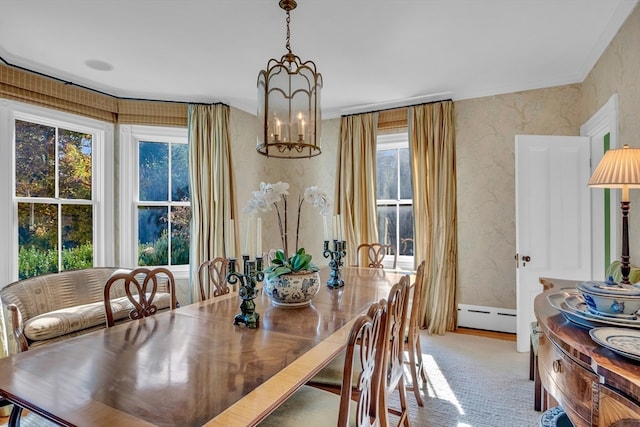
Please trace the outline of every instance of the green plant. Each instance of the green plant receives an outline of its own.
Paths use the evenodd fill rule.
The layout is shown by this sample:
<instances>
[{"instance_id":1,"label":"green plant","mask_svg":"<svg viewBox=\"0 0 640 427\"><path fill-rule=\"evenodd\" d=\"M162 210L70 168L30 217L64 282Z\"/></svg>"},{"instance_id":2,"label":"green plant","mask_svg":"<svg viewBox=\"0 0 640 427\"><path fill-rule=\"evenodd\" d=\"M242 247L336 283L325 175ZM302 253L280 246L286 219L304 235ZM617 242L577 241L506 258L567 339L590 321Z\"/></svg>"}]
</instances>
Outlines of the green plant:
<instances>
[{"instance_id":1,"label":"green plant","mask_svg":"<svg viewBox=\"0 0 640 427\"><path fill-rule=\"evenodd\" d=\"M268 280L279 276L285 274L302 271L317 272L319 269L315 264L311 262L312 256L309 254L305 253L304 248L300 248L297 253L289 258L287 258L282 250L278 250L275 255L275 258L271 261L271 265L264 270Z\"/></svg>"}]
</instances>

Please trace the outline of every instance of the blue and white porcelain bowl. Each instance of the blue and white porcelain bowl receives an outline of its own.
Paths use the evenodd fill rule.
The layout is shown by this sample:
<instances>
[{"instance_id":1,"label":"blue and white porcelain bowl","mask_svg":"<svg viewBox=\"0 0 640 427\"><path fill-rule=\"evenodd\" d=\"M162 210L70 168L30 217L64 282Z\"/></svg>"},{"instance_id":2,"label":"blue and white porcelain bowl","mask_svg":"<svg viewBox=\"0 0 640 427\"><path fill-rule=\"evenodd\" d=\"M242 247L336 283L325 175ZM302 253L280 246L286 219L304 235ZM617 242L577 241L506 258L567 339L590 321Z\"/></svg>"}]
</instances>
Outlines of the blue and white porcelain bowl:
<instances>
[{"instance_id":1,"label":"blue and white porcelain bowl","mask_svg":"<svg viewBox=\"0 0 640 427\"><path fill-rule=\"evenodd\" d=\"M640 309L640 287L633 285L625 285L610 281L601 282L595 281L586 281L578 284L577 288L581 293L590 312L601 315L616 317L634 317Z\"/></svg>"},{"instance_id":2,"label":"blue and white porcelain bowl","mask_svg":"<svg viewBox=\"0 0 640 427\"><path fill-rule=\"evenodd\" d=\"M314 296L317 294L320 288L320 277L318 272L298 272L296 273L285 274L269 279L265 278L263 288L265 293L270 297L273 304L277 306L286 307L297 307L309 305Z\"/></svg>"}]
</instances>

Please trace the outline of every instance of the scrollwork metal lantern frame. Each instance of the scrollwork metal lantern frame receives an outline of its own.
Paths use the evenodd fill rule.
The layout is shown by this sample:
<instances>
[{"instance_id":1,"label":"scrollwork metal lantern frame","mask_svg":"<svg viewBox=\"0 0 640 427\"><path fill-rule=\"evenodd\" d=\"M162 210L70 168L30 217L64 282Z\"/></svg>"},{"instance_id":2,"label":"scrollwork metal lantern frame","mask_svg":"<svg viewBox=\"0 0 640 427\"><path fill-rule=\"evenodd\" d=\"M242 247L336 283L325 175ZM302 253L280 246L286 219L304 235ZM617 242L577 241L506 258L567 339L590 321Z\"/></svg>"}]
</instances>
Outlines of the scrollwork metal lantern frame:
<instances>
[{"instance_id":1,"label":"scrollwork metal lantern frame","mask_svg":"<svg viewBox=\"0 0 640 427\"><path fill-rule=\"evenodd\" d=\"M257 151L267 157L286 158L309 158L321 154L320 139L320 128L321 120L320 97L322 85L322 77L313 61L303 61L291 51L289 26L290 18L289 13L297 4L292 0L281 0L280 5L287 13L287 38L286 47L288 51L280 60L273 58L268 61L267 68L259 72L257 83L258 91L258 122Z\"/></svg>"}]
</instances>

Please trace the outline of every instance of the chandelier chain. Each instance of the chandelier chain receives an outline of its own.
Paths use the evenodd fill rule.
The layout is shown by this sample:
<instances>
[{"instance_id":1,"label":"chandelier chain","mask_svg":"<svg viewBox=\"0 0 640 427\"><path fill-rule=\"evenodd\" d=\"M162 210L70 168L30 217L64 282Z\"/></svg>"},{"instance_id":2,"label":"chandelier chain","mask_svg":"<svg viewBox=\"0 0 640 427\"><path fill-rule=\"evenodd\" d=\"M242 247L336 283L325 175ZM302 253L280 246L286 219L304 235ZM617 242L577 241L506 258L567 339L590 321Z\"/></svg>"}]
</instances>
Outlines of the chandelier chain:
<instances>
[{"instance_id":1,"label":"chandelier chain","mask_svg":"<svg viewBox=\"0 0 640 427\"><path fill-rule=\"evenodd\" d=\"M286 26L287 30L286 35L286 48L289 54L291 54L290 39L290 11L286 9Z\"/></svg>"}]
</instances>

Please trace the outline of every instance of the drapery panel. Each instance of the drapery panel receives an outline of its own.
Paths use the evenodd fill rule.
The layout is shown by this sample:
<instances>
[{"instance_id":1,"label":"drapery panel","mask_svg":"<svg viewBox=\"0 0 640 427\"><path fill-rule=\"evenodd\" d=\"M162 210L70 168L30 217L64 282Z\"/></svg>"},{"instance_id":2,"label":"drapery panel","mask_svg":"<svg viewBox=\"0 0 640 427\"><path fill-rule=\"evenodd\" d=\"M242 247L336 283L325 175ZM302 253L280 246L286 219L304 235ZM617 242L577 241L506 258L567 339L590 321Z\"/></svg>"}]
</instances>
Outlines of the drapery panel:
<instances>
[{"instance_id":1,"label":"drapery panel","mask_svg":"<svg viewBox=\"0 0 640 427\"><path fill-rule=\"evenodd\" d=\"M376 144L378 113L367 113L358 115L347 116L341 118L335 197L336 202L335 213L340 214L344 225L344 238L347 243L347 254L346 265L354 265L356 261L356 247L362 243L378 242L376 206ZM361 266L366 260L366 253L359 262Z\"/></svg>"},{"instance_id":2,"label":"drapery panel","mask_svg":"<svg viewBox=\"0 0 640 427\"><path fill-rule=\"evenodd\" d=\"M455 330L457 323L456 296L457 280L457 223L454 106L452 100L409 107L409 139L412 173L414 224L414 258L417 263L425 260L423 297L421 311L421 327L425 328L432 334L443 334L447 331Z\"/></svg>"},{"instance_id":3,"label":"drapery panel","mask_svg":"<svg viewBox=\"0 0 640 427\"><path fill-rule=\"evenodd\" d=\"M229 107L221 104L214 105L189 105L188 124L189 156L191 203L191 246L190 259L191 281L193 302L199 301L200 297L197 270L202 262L219 256L224 257L232 256L225 242L233 238L234 246L238 248L237 233L230 229L230 220L236 218L237 208L235 184L229 134Z\"/></svg>"}]
</instances>

